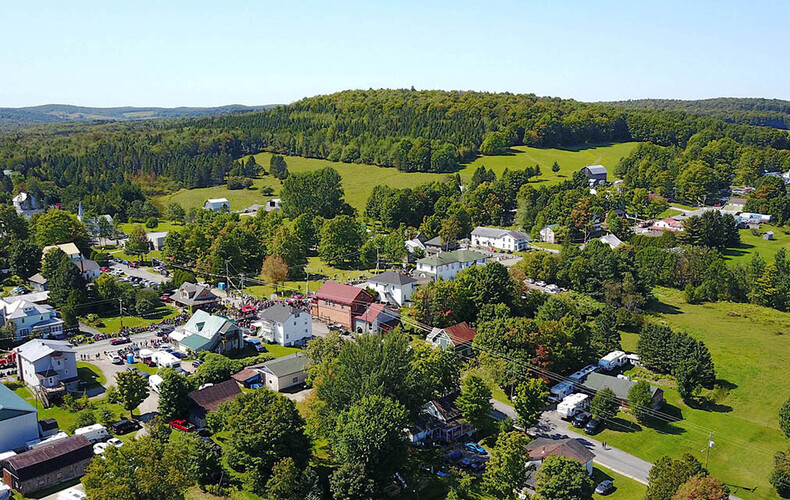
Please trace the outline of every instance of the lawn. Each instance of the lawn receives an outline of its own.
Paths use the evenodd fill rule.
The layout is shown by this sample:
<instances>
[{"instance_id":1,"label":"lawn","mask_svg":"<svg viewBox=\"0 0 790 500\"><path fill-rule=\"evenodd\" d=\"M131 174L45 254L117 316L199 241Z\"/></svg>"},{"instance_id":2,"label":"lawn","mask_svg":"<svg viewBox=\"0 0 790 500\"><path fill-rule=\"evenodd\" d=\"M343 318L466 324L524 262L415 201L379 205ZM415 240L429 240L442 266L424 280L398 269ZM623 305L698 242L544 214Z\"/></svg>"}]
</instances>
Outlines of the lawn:
<instances>
[{"instance_id":1,"label":"lawn","mask_svg":"<svg viewBox=\"0 0 790 500\"><path fill-rule=\"evenodd\" d=\"M373 272L362 270L350 270L334 268L325 263L318 257L308 257L308 265L306 269L309 274L309 290L313 292L319 289L322 285L324 280L342 280L353 279L372 276ZM305 280L297 281L286 281L278 287L278 293L282 296L290 296L294 293L305 294ZM257 297L268 297L275 292L275 286L268 284L253 284L244 287L245 292ZM264 277L258 275L257 279L265 281Z\"/></svg>"},{"instance_id":2,"label":"lawn","mask_svg":"<svg viewBox=\"0 0 790 500\"><path fill-rule=\"evenodd\" d=\"M183 225L160 219L158 225L154 228L150 228L146 227L144 223L124 223L118 224L117 228L126 234L130 234L135 226L142 226L145 232L150 232L171 231L183 227Z\"/></svg>"},{"instance_id":3,"label":"lawn","mask_svg":"<svg viewBox=\"0 0 790 500\"><path fill-rule=\"evenodd\" d=\"M105 386L106 382L106 378L103 374L102 370L93 364L87 362L77 361L77 367L78 375L81 382L87 382L89 388Z\"/></svg>"},{"instance_id":4,"label":"lawn","mask_svg":"<svg viewBox=\"0 0 790 500\"><path fill-rule=\"evenodd\" d=\"M675 456L688 452L704 461L703 451L709 431L713 431L714 446L710 455L710 471L732 487L735 495L746 499L777 498L767 479L772 467L774 452L787 447L787 441L778 429L777 410L790 394L790 379L785 375L790 362L790 336L782 334L790 331L790 314L748 304L722 303L695 305L686 304L680 291L658 288L654 291L659 301L659 318L676 330L683 331L705 342L711 353L722 389L713 403L692 408L683 403L674 388L664 387L667 404L661 411L672 419L683 419L674 423L662 423L653 428L637 426L629 416L621 414L612 430L606 430L597 438L649 461L654 461L664 454ZM623 334L625 347L633 349L637 335ZM758 488L753 493L745 489Z\"/></svg>"},{"instance_id":5,"label":"lawn","mask_svg":"<svg viewBox=\"0 0 790 500\"><path fill-rule=\"evenodd\" d=\"M646 491L646 485L612 471L600 465L595 465L592 478L596 486L601 482L605 480L612 480L616 489L611 493L607 495L602 495L594 494L593 499L600 500L606 499L611 500L636 500L644 498Z\"/></svg>"},{"instance_id":6,"label":"lawn","mask_svg":"<svg viewBox=\"0 0 790 500\"><path fill-rule=\"evenodd\" d=\"M504 169L520 169L537 164L541 166L542 175L539 180L540 185L550 185L569 179L573 172L589 164L602 164L609 169L610 177L619 159L629 154L638 143L632 142L570 149L546 149L516 146L509 155L497 156L481 156L461 168L459 172L463 180L469 180L481 164L501 175ZM289 172L304 172L329 166L337 170L343 179L346 201L359 211L363 210L370 194L376 185L385 185L395 188L411 187L445 178L448 173L408 173L389 168L363 164L350 164L319 159L287 156L286 160ZM240 210L278 195L282 184L271 176L255 179L253 189L231 191L225 186L185 190L169 195L155 197L153 201L161 210L171 201L177 202L187 209L201 207L206 199L226 197L229 201L231 210ZM272 153L260 153L255 156L257 164L268 167ZM275 191L273 196L264 197L259 190L264 185L273 187ZM562 169L556 174L551 171L551 166L556 160Z\"/></svg>"},{"instance_id":7,"label":"lawn","mask_svg":"<svg viewBox=\"0 0 790 500\"><path fill-rule=\"evenodd\" d=\"M119 315L105 316L100 316L104 326L96 328L103 333L112 333L120 330L122 321L124 327L131 327L144 326L153 323L159 322L160 320L174 317L178 315L178 310L168 305L164 305L144 317L142 316L131 316L125 315L121 318Z\"/></svg>"},{"instance_id":8,"label":"lawn","mask_svg":"<svg viewBox=\"0 0 790 500\"><path fill-rule=\"evenodd\" d=\"M301 349L296 347L290 347L282 346L278 344L273 344L265 343L266 351L267 352L276 358L283 357L301 351Z\"/></svg>"},{"instance_id":9,"label":"lawn","mask_svg":"<svg viewBox=\"0 0 790 500\"><path fill-rule=\"evenodd\" d=\"M786 248L790 247L790 235L784 233L780 228L766 224L763 224L760 232L761 236L754 236L749 229L740 230L741 243L738 248L731 249L727 249L722 252L726 258L734 263L740 263L745 264L750 261L752 257L755 253L759 253L762 258L767 261L771 261L780 248ZM762 236L767 231L774 231L774 240L764 240Z\"/></svg>"}]
</instances>

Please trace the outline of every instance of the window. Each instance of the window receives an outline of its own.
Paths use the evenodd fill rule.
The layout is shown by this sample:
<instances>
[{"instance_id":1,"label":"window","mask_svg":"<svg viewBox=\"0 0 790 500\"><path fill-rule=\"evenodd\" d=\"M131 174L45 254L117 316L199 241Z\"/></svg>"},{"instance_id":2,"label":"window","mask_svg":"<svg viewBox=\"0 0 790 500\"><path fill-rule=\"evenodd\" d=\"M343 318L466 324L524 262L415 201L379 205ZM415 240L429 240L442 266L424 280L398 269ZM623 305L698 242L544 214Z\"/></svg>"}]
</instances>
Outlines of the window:
<instances>
[{"instance_id":1,"label":"window","mask_svg":"<svg viewBox=\"0 0 790 500\"><path fill-rule=\"evenodd\" d=\"M298 381L298 377L294 377L292 381L293 383L297 383Z\"/></svg>"},{"instance_id":2,"label":"window","mask_svg":"<svg viewBox=\"0 0 790 500\"><path fill-rule=\"evenodd\" d=\"M286 334L285 336L286 340L289 339L289 334Z\"/></svg>"}]
</instances>

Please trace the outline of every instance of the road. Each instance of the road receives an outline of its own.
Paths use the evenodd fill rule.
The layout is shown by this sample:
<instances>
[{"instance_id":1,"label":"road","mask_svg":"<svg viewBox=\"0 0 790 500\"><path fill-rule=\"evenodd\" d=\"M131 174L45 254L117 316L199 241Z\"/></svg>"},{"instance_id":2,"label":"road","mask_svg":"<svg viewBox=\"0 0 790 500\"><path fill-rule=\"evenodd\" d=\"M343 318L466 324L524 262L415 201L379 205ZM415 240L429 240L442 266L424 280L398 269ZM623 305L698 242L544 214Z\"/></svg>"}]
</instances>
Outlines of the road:
<instances>
[{"instance_id":1,"label":"road","mask_svg":"<svg viewBox=\"0 0 790 500\"><path fill-rule=\"evenodd\" d=\"M113 269L119 269L129 276L136 276L157 283L161 283L167 281L167 277L157 273L140 268L135 269L120 263L114 262L109 266Z\"/></svg>"}]
</instances>

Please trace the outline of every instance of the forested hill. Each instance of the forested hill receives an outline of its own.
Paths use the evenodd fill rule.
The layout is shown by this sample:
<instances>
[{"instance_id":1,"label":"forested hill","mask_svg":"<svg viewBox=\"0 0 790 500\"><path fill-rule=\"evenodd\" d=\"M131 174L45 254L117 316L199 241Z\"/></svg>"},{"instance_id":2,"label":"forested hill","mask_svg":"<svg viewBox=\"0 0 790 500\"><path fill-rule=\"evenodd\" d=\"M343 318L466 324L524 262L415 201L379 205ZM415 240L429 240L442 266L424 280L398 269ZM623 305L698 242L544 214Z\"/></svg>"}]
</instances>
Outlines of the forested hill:
<instances>
[{"instance_id":1,"label":"forested hill","mask_svg":"<svg viewBox=\"0 0 790 500\"><path fill-rule=\"evenodd\" d=\"M645 99L610 102L605 104L632 109L681 111L715 117L730 123L748 124L783 129L790 129L790 101L774 99L754 98L714 98L699 100Z\"/></svg>"},{"instance_id":2,"label":"forested hill","mask_svg":"<svg viewBox=\"0 0 790 500\"><path fill-rule=\"evenodd\" d=\"M122 121L187 117L256 111L270 108L275 105L252 106L236 105L229 105L217 107L183 107L169 108L147 107L113 107L105 108L52 104L39 106L16 108L0 108L0 130L12 130L24 127L54 123L63 123L79 121Z\"/></svg>"}]
</instances>

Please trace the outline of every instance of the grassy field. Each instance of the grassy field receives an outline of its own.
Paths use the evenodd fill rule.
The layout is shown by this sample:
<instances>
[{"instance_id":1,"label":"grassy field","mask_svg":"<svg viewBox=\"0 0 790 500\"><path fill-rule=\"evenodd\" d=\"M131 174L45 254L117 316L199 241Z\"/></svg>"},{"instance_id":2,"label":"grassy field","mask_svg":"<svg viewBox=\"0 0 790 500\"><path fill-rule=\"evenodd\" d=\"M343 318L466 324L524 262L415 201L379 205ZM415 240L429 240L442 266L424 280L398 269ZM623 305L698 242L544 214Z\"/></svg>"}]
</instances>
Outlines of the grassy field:
<instances>
[{"instance_id":1,"label":"grassy field","mask_svg":"<svg viewBox=\"0 0 790 500\"><path fill-rule=\"evenodd\" d=\"M601 500L605 499L612 500L636 500L644 498L646 491L646 485L612 471L600 465L595 465L592 478L596 485L605 480L612 480L616 489L611 493L607 495L603 495L593 494L594 500Z\"/></svg>"},{"instance_id":2,"label":"grassy field","mask_svg":"<svg viewBox=\"0 0 790 500\"><path fill-rule=\"evenodd\" d=\"M688 452L704 461L703 449L709 432L713 431L714 446L710 455L710 471L732 487L734 494L744 499L778 498L768 482L774 452L787 447L787 441L778 429L777 410L790 394L790 379L785 375L790 362L790 336L783 334L790 332L790 314L748 304L720 303L696 305L685 304L681 291L659 288L654 291L660 301L659 318L674 329L685 332L705 342L710 349L721 388L710 403L688 407L673 388L665 387L665 396L668 404L662 410L668 420L683 419L673 423L661 423L652 428L638 426L629 416L621 414L613 427L602 432L598 438L652 462L664 454L675 456ZM623 337L624 347L633 349L637 335L625 333Z\"/></svg>"},{"instance_id":3,"label":"grassy field","mask_svg":"<svg viewBox=\"0 0 790 500\"><path fill-rule=\"evenodd\" d=\"M323 262L317 257L309 257L307 269L309 273L309 291L315 291L322 286L324 279L339 280L344 280L352 278L368 277L375 273L362 270L348 270L335 268ZM305 294L305 280L287 281L278 287L278 293L282 296L289 296L295 293ZM267 285L256 284L244 287L245 292L258 297L268 297L276 291L274 285L265 284ZM261 275L257 278L266 281Z\"/></svg>"},{"instance_id":4,"label":"grassy field","mask_svg":"<svg viewBox=\"0 0 790 500\"><path fill-rule=\"evenodd\" d=\"M631 142L576 149L544 149L521 146L514 147L510 155L480 157L463 167L459 172L463 180L469 180L481 164L501 175L505 168L512 170L520 169L537 164L541 165L542 175L538 183L549 185L568 179L574 171L586 165L599 163L607 167L611 173L620 158L628 155L638 143ZM347 202L360 211L364 209L365 204L375 185L385 185L396 188L410 187L445 178L448 174L420 173L406 173L395 169L362 164L351 164L318 159L288 156L286 160L289 172L304 172L329 166L337 170L342 177ZM270 175L256 180L252 189L230 191L224 186L180 191L170 195L156 197L152 200L161 210L171 201L179 202L185 209L202 207L205 198L228 198L232 210L239 210L256 203L263 203L266 199L277 196L281 187L281 183ZM270 152L254 155L258 164L268 166L271 156ZM273 196L264 197L259 190L264 185L273 187L275 191ZM556 174L551 171L551 166L556 160L562 169Z\"/></svg>"},{"instance_id":5,"label":"grassy field","mask_svg":"<svg viewBox=\"0 0 790 500\"><path fill-rule=\"evenodd\" d=\"M124 223L118 224L118 229L126 234L131 234L131 232L135 226L142 226L145 231L148 232L172 231L174 229L183 227L181 224L173 223L169 221L159 219L159 223L156 228L147 228L145 224L139 223Z\"/></svg>"},{"instance_id":6,"label":"grassy field","mask_svg":"<svg viewBox=\"0 0 790 500\"><path fill-rule=\"evenodd\" d=\"M267 352L276 358L283 357L301 351L301 349L296 347L290 347L282 346L278 344L270 344L266 343L265 346Z\"/></svg>"},{"instance_id":7,"label":"grassy field","mask_svg":"<svg viewBox=\"0 0 790 500\"><path fill-rule=\"evenodd\" d=\"M175 317L178 313L176 309L170 306L161 306L154 312L145 316L123 316L122 320L123 326L128 327L144 326L154 322L158 322L163 319ZM111 316L101 316L104 326L96 328L101 332L106 333L116 332L120 330L121 324L121 317L116 315Z\"/></svg>"},{"instance_id":8,"label":"grassy field","mask_svg":"<svg viewBox=\"0 0 790 500\"><path fill-rule=\"evenodd\" d=\"M771 261L780 248L786 248L790 247L790 235L784 233L780 228L766 224L760 230L761 236L754 236L749 229L740 230L741 243L738 248L731 249L727 249L722 252L727 259L735 263L747 263L755 253L759 253L761 257L767 261ZM774 231L774 240L763 240L762 235L767 231Z\"/></svg>"}]
</instances>

